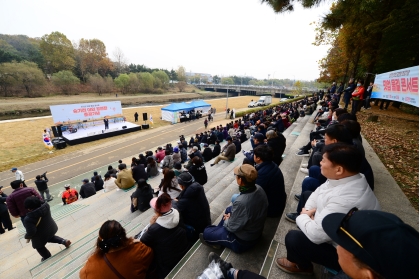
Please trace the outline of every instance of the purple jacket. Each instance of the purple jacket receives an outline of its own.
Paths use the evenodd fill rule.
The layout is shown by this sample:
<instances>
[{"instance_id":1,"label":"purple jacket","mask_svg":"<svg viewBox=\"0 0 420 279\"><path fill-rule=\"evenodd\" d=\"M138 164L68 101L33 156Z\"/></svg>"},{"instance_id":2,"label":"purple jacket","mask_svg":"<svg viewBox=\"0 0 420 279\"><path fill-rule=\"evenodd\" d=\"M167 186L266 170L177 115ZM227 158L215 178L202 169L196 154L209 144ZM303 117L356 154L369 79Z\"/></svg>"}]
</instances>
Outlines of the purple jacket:
<instances>
[{"instance_id":1,"label":"purple jacket","mask_svg":"<svg viewBox=\"0 0 420 279\"><path fill-rule=\"evenodd\" d=\"M25 188L20 188L16 189L7 197L6 202L8 208L11 215L14 216L26 216L27 212L29 212L25 209L24 205L24 202L27 197L34 196L38 197L41 201L43 201L42 197L39 194L34 188L28 187L23 187Z\"/></svg>"}]
</instances>

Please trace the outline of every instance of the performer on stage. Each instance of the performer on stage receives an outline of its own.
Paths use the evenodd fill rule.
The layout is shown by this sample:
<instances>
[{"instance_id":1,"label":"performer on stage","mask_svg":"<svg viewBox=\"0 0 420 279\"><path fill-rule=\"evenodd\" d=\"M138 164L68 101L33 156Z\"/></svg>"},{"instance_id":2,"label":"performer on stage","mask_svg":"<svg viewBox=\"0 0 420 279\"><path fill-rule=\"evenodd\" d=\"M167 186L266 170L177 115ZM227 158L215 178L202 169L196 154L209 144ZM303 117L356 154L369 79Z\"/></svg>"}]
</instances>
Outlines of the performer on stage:
<instances>
[{"instance_id":1,"label":"performer on stage","mask_svg":"<svg viewBox=\"0 0 420 279\"><path fill-rule=\"evenodd\" d=\"M136 111L134 115L135 121L136 122L138 122L138 114Z\"/></svg>"},{"instance_id":2,"label":"performer on stage","mask_svg":"<svg viewBox=\"0 0 420 279\"><path fill-rule=\"evenodd\" d=\"M104 118L105 129L109 129L109 120L106 118Z\"/></svg>"}]
</instances>

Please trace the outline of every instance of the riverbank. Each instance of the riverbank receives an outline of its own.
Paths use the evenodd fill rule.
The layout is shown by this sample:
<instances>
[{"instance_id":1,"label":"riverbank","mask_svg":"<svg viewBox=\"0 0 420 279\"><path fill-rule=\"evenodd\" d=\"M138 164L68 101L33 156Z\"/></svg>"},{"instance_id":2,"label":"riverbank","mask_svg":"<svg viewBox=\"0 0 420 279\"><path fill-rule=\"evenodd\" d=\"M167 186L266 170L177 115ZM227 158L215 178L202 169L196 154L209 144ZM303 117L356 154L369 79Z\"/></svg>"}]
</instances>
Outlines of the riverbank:
<instances>
[{"instance_id":1,"label":"riverbank","mask_svg":"<svg viewBox=\"0 0 420 279\"><path fill-rule=\"evenodd\" d=\"M0 163L0 171L1 171L39 161L49 158L77 151L88 149L98 144L114 141L118 141L128 135L123 135L78 145L72 146L59 150L54 150L52 154L46 149L42 141L42 134L44 129L53 125L52 117L40 117L38 118L31 118L20 121L6 121L0 122L0 129L3 133L0 133L0 156L3 160ZM160 120L162 104L157 106L149 106L130 108L124 108L123 113L129 122L134 122L134 113L138 111L138 114L147 113L149 117L152 115L154 124L150 126L154 128L165 126L171 126L169 122ZM247 107L248 103L256 96L244 96L240 97L233 97L228 99L228 107L238 109ZM224 111L226 104L226 98L207 100L206 101L216 108L216 112L220 112ZM129 135L134 134L142 138L142 131L131 133ZM279 99L273 98L273 103L279 102Z\"/></svg>"}]
</instances>

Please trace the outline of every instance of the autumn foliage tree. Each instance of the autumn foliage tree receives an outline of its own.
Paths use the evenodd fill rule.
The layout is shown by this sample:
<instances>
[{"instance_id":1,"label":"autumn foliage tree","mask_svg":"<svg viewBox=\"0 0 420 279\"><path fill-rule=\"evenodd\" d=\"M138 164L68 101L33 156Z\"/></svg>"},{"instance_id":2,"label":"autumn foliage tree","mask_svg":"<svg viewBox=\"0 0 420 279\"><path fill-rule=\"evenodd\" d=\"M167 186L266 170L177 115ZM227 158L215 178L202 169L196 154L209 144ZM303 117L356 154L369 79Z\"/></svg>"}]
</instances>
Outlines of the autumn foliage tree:
<instances>
[{"instance_id":1,"label":"autumn foliage tree","mask_svg":"<svg viewBox=\"0 0 420 279\"><path fill-rule=\"evenodd\" d=\"M49 73L57 72L63 70L73 70L75 66L76 62L74 58L74 49L72 44L68 38L63 34L57 31L50 34L45 35L41 38L40 47L41 52L44 57L45 63L45 67Z\"/></svg>"}]
</instances>

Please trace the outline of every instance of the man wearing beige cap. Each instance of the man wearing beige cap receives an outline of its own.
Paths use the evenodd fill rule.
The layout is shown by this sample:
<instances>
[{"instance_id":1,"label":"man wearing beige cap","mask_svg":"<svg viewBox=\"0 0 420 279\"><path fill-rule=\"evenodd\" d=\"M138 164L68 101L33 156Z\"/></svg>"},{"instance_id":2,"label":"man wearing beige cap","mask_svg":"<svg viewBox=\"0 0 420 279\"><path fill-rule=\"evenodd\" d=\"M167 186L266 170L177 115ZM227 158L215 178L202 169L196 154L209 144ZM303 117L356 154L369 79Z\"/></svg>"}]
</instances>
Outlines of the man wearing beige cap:
<instances>
[{"instance_id":1,"label":"man wearing beige cap","mask_svg":"<svg viewBox=\"0 0 420 279\"><path fill-rule=\"evenodd\" d=\"M208 226L200 236L200 241L204 244L216 248L226 247L237 253L245 252L254 246L262 233L267 212L268 202L265 192L260 186L255 184L257 177L257 171L253 166L247 164L235 167L234 172L239 188L240 195L233 201L233 205L228 207L225 211L223 218L217 226Z\"/></svg>"}]
</instances>

